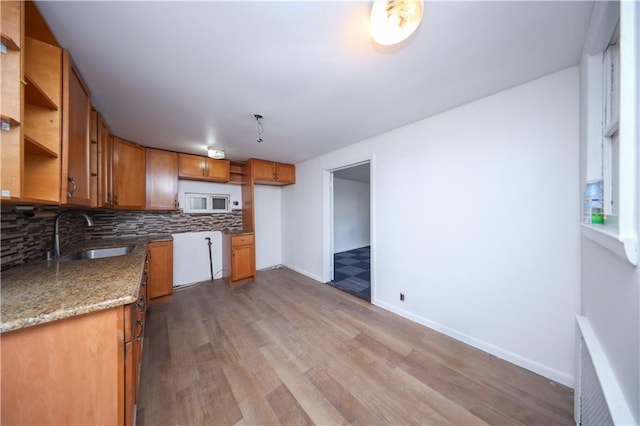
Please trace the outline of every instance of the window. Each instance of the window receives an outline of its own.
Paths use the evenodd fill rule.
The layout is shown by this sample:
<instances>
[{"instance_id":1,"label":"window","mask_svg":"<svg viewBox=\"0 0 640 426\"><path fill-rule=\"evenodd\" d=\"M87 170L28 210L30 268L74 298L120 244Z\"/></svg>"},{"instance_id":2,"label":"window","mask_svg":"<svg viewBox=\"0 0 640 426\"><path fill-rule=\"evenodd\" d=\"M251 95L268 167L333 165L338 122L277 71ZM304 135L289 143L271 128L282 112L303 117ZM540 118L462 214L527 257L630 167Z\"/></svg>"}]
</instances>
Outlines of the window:
<instances>
[{"instance_id":1,"label":"window","mask_svg":"<svg viewBox=\"0 0 640 426\"><path fill-rule=\"evenodd\" d=\"M602 135L603 139L602 150L602 175L604 186L604 203L605 224L618 227L619 181L619 145L620 65L619 33L617 25L612 38L603 55L603 102Z\"/></svg>"},{"instance_id":2,"label":"window","mask_svg":"<svg viewBox=\"0 0 640 426\"><path fill-rule=\"evenodd\" d=\"M603 225L583 223L581 227L582 235L602 246L634 265L638 264L639 257L638 236L640 232L636 209L639 183L637 156L640 149L640 127L637 120L640 115L640 71L636 56L640 45L637 23L640 16L640 2L617 1L613 2L596 2L588 39L585 46L587 54L581 64L584 75L582 94L586 103L582 111L584 119L582 123L584 145L586 156L584 183L594 180L602 180L605 220Z\"/></svg>"},{"instance_id":3,"label":"window","mask_svg":"<svg viewBox=\"0 0 640 426\"><path fill-rule=\"evenodd\" d=\"M185 195L186 200L185 205L185 213L226 213L230 211L230 194L213 194L191 193L186 192Z\"/></svg>"}]
</instances>

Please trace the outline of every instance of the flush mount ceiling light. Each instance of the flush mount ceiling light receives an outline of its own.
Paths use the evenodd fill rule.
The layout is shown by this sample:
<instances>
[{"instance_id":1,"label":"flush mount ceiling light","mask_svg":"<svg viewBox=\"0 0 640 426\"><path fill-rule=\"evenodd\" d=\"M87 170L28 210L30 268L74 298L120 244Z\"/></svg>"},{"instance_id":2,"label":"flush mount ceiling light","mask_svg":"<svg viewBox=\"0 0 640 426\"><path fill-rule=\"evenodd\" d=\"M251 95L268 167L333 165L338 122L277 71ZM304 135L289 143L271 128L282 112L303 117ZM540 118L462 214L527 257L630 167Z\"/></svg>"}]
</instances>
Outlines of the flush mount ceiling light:
<instances>
[{"instance_id":1,"label":"flush mount ceiling light","mask_svg":"<svg viewBox=\"0 0 640 426\"><path fill-rule=\"evenodd\" d=\"M371 31L373 39L379 44L384 45L392 45L400 42L406 39L418 28L422 19L423 11L423 0L374 0L371 13Z\"/></svg>"},{"instance_id":2,"label":"flush mount ceiling light","mask_svg":"<svg viewBox=\"0 0 640 426\"><path fill-rule=\"evenodd\" d=\"M223 149L213 146L209 146L208 145L207 150L208 157L215 159L224 159L225 157L225 152Z\"/></svg>"}]
</instances>

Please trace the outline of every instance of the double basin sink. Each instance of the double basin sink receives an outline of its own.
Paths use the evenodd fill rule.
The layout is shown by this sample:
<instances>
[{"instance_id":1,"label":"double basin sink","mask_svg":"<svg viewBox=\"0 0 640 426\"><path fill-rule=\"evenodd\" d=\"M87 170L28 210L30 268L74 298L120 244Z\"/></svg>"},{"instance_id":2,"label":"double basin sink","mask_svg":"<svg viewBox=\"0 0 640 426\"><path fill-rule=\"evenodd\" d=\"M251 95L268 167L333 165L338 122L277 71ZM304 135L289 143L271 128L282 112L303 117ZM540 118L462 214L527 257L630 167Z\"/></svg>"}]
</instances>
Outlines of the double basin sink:
<instances>
[{"instance_id":1,"label":"double basin sink","mask_svg":"<svg viewBox=\"0 0 640 426\"><path fill-rule=\"evenodd\" d=\"M127 246L104 248L87 249L62 256L60 258L61 261L68 261L81 260L105 258L125 255L131 253L134 249L136 245L125 245Z\"/></svg>"}]
</instances>

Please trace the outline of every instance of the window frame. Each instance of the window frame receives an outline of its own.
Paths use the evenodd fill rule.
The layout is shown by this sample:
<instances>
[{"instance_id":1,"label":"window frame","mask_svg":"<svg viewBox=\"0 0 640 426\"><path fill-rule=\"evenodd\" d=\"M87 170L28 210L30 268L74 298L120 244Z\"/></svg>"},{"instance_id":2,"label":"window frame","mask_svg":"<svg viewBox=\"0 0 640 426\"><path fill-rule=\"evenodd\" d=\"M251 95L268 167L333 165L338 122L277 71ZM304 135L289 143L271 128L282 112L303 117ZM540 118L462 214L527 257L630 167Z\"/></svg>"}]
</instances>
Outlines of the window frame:
<instances>
[{"instance_id":1,"label":"window frame","mask_svg":"<svg viewBox=\"0 0 640 426\"><path fill-rule=\"evenodd\" d=\"M590 45L591 50L585 58L586 68L587 124L585 122L587 158L586 180L593 179L598 173L609 193L605 195L605 207L613 199L617 209L612 211L608 222L602 225L581 223L582 235L603 246L634 265L638 265L638 161L640 130L637 117L640 113L640 65L637 60L640 49L640 30L637 24L640 20L640 3L622 1L615 4L615 18L611 11L610 4L595 5L600 14L593 21L600 25L591 36ZM615 117L614 109L609 106L608 113L601 111L596 116L595 111L605 108L603 84L603 60L597 70L593 59L604 54L608 41L614 39L616 28L619 32L618 42L619 48L619 113L617 123L609 118ZM612 29L605 40L602 25ZM599 115L601 119L596 127L592 121ZM613 181L618 183L617 188L611 187ZM597 48L600 41L604 41L604 46ZM614 199L616 193L619 194L617 204ZM617 151L617 164L613 161Z\"/></svg>"}]
</instances>

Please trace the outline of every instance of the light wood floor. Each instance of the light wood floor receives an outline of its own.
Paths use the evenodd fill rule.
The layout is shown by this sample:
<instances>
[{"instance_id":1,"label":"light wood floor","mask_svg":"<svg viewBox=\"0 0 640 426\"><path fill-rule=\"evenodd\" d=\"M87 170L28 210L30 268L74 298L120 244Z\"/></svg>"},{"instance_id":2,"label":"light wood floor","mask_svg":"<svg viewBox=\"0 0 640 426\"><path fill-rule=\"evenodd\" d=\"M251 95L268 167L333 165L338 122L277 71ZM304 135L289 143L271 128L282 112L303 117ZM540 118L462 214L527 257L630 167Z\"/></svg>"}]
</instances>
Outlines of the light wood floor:
<instances>
[{"instance_id":1,"label":"light wood floor","mask_svg":"<svg viewBox=\"0 0 640 426\"><path fill-rule=\"evenodd\" d=\"M500 424L504 425L533 424L548 425L573 424L573 392L567 388L374 306L326 285L320 284L288 269L259 272L257 282L230 289L221 281L204 283L177 292L171 302L152 307L148 319L141 377L141 392L137 415L138 425L317 424Z\"/></svg>"}]
</instances>

